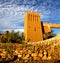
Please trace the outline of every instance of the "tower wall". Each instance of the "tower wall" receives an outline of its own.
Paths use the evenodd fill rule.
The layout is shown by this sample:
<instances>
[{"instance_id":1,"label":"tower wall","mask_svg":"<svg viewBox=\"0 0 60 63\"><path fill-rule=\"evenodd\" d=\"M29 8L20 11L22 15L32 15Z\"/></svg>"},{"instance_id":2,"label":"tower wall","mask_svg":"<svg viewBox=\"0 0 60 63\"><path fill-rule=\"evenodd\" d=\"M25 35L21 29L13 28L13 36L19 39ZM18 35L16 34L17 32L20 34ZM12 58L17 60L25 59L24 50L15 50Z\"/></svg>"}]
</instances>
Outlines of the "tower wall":
<instances>
[{"instance_id":1,"label":"tower wall","mask_svg":"<svg viewBox=\"0 0 60 63\"><path fill-rule=\"evenodd\" d=\"M41 23L40 18L40 14L35 12L26 12L24 23L24 30L25 40L27 41L34 42L43 40L43 36Z\"/></svg>"}]
</instances>

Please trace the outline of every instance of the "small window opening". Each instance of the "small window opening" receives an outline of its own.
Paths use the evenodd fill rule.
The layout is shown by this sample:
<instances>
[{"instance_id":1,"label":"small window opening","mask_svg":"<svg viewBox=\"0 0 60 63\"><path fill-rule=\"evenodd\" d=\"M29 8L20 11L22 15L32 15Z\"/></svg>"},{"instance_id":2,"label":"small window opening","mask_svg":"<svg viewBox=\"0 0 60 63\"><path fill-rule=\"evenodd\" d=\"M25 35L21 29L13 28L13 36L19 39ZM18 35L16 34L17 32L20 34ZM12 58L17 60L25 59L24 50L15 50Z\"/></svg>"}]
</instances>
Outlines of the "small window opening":
<instances>
[{"instance_id":1,"label":"small window opening","mask_svg":"<svg viewBox=\"0 0 60 63\"><path fill-rule=\"evenodd\" d=\"M34 28L34 31L36 31L36 28Z\"/></svg>"}]
</instances>

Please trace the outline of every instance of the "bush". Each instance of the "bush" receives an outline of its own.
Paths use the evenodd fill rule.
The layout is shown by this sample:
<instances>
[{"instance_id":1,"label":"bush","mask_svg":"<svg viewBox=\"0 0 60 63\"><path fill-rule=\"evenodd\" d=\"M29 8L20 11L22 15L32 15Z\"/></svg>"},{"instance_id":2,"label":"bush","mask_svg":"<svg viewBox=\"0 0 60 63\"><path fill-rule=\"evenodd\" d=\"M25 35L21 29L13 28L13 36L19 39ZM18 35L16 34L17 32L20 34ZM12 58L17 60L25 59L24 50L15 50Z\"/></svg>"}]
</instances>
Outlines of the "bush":
<instances>
[{"instance_id":1,"label":"bush","mask_svg":"<svg viewBox=\"0 0 60 63\"><path fill-rule=\"evenodd\" d=\"M20 33L20 35L18 30L18 32L14 32L14 30L11 31L13 32L5 31L4 34L2 34L0 38L0 42L7 43L11 43L9 42L14 43L22 43L24 40L24 33Z\"/></svg>"},{"instance_id":2,"label":"bush","mask_svg":"<svg viewBox=\"0 0 60 63\"><path fill-rule=\"evenodd\" d=\"M55 32L52 31L44 34L44 39L48 39L53 37L57 35L53 33Z\"/></svg>"}]
</instances>

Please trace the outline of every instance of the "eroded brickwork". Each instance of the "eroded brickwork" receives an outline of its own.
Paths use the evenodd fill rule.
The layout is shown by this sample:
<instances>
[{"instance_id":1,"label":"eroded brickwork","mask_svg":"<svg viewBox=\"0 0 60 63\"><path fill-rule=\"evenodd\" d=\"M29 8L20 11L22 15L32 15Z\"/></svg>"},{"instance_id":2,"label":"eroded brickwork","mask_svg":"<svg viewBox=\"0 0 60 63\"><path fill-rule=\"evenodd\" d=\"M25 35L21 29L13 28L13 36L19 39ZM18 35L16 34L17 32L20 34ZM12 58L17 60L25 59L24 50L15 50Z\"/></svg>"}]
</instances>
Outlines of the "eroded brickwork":
<instances>
[{"instance_id":1,"label":"eroded brickwork","mask_svg":"<svg viewBox=\"0 0 60 63\"><path fill-rule=\"evenodd\" d=\"M35 12L26 12L24 24L24 28L25 40L33 42L39 41L43 40L43 36L41 23L40 18L40 14Z\"/></svg>"}]
</instances>

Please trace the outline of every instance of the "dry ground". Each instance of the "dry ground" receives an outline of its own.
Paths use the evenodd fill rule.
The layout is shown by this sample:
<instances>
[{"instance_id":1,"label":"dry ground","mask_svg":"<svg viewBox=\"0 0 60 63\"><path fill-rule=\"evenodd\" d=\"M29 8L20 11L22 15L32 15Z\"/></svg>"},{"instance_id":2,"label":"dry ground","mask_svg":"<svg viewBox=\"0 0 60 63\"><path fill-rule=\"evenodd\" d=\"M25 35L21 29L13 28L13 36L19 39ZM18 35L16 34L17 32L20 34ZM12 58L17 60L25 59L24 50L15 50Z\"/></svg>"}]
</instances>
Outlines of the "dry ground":
<instances>
[{"instance_id":1,"label":"dry ground","mask_svg":"<svg viewBox=\"0 0 60 63\"><path fill-rule=\"evenodd\" d=\"M36 42L25 44L21 44L13 43L15 44L9 43L0 43L0 62L5 63L60 63L60 35L57 35L56 37L42 41L40 43L40 41L36 43Z\"/></svg>"}]
</instances>

